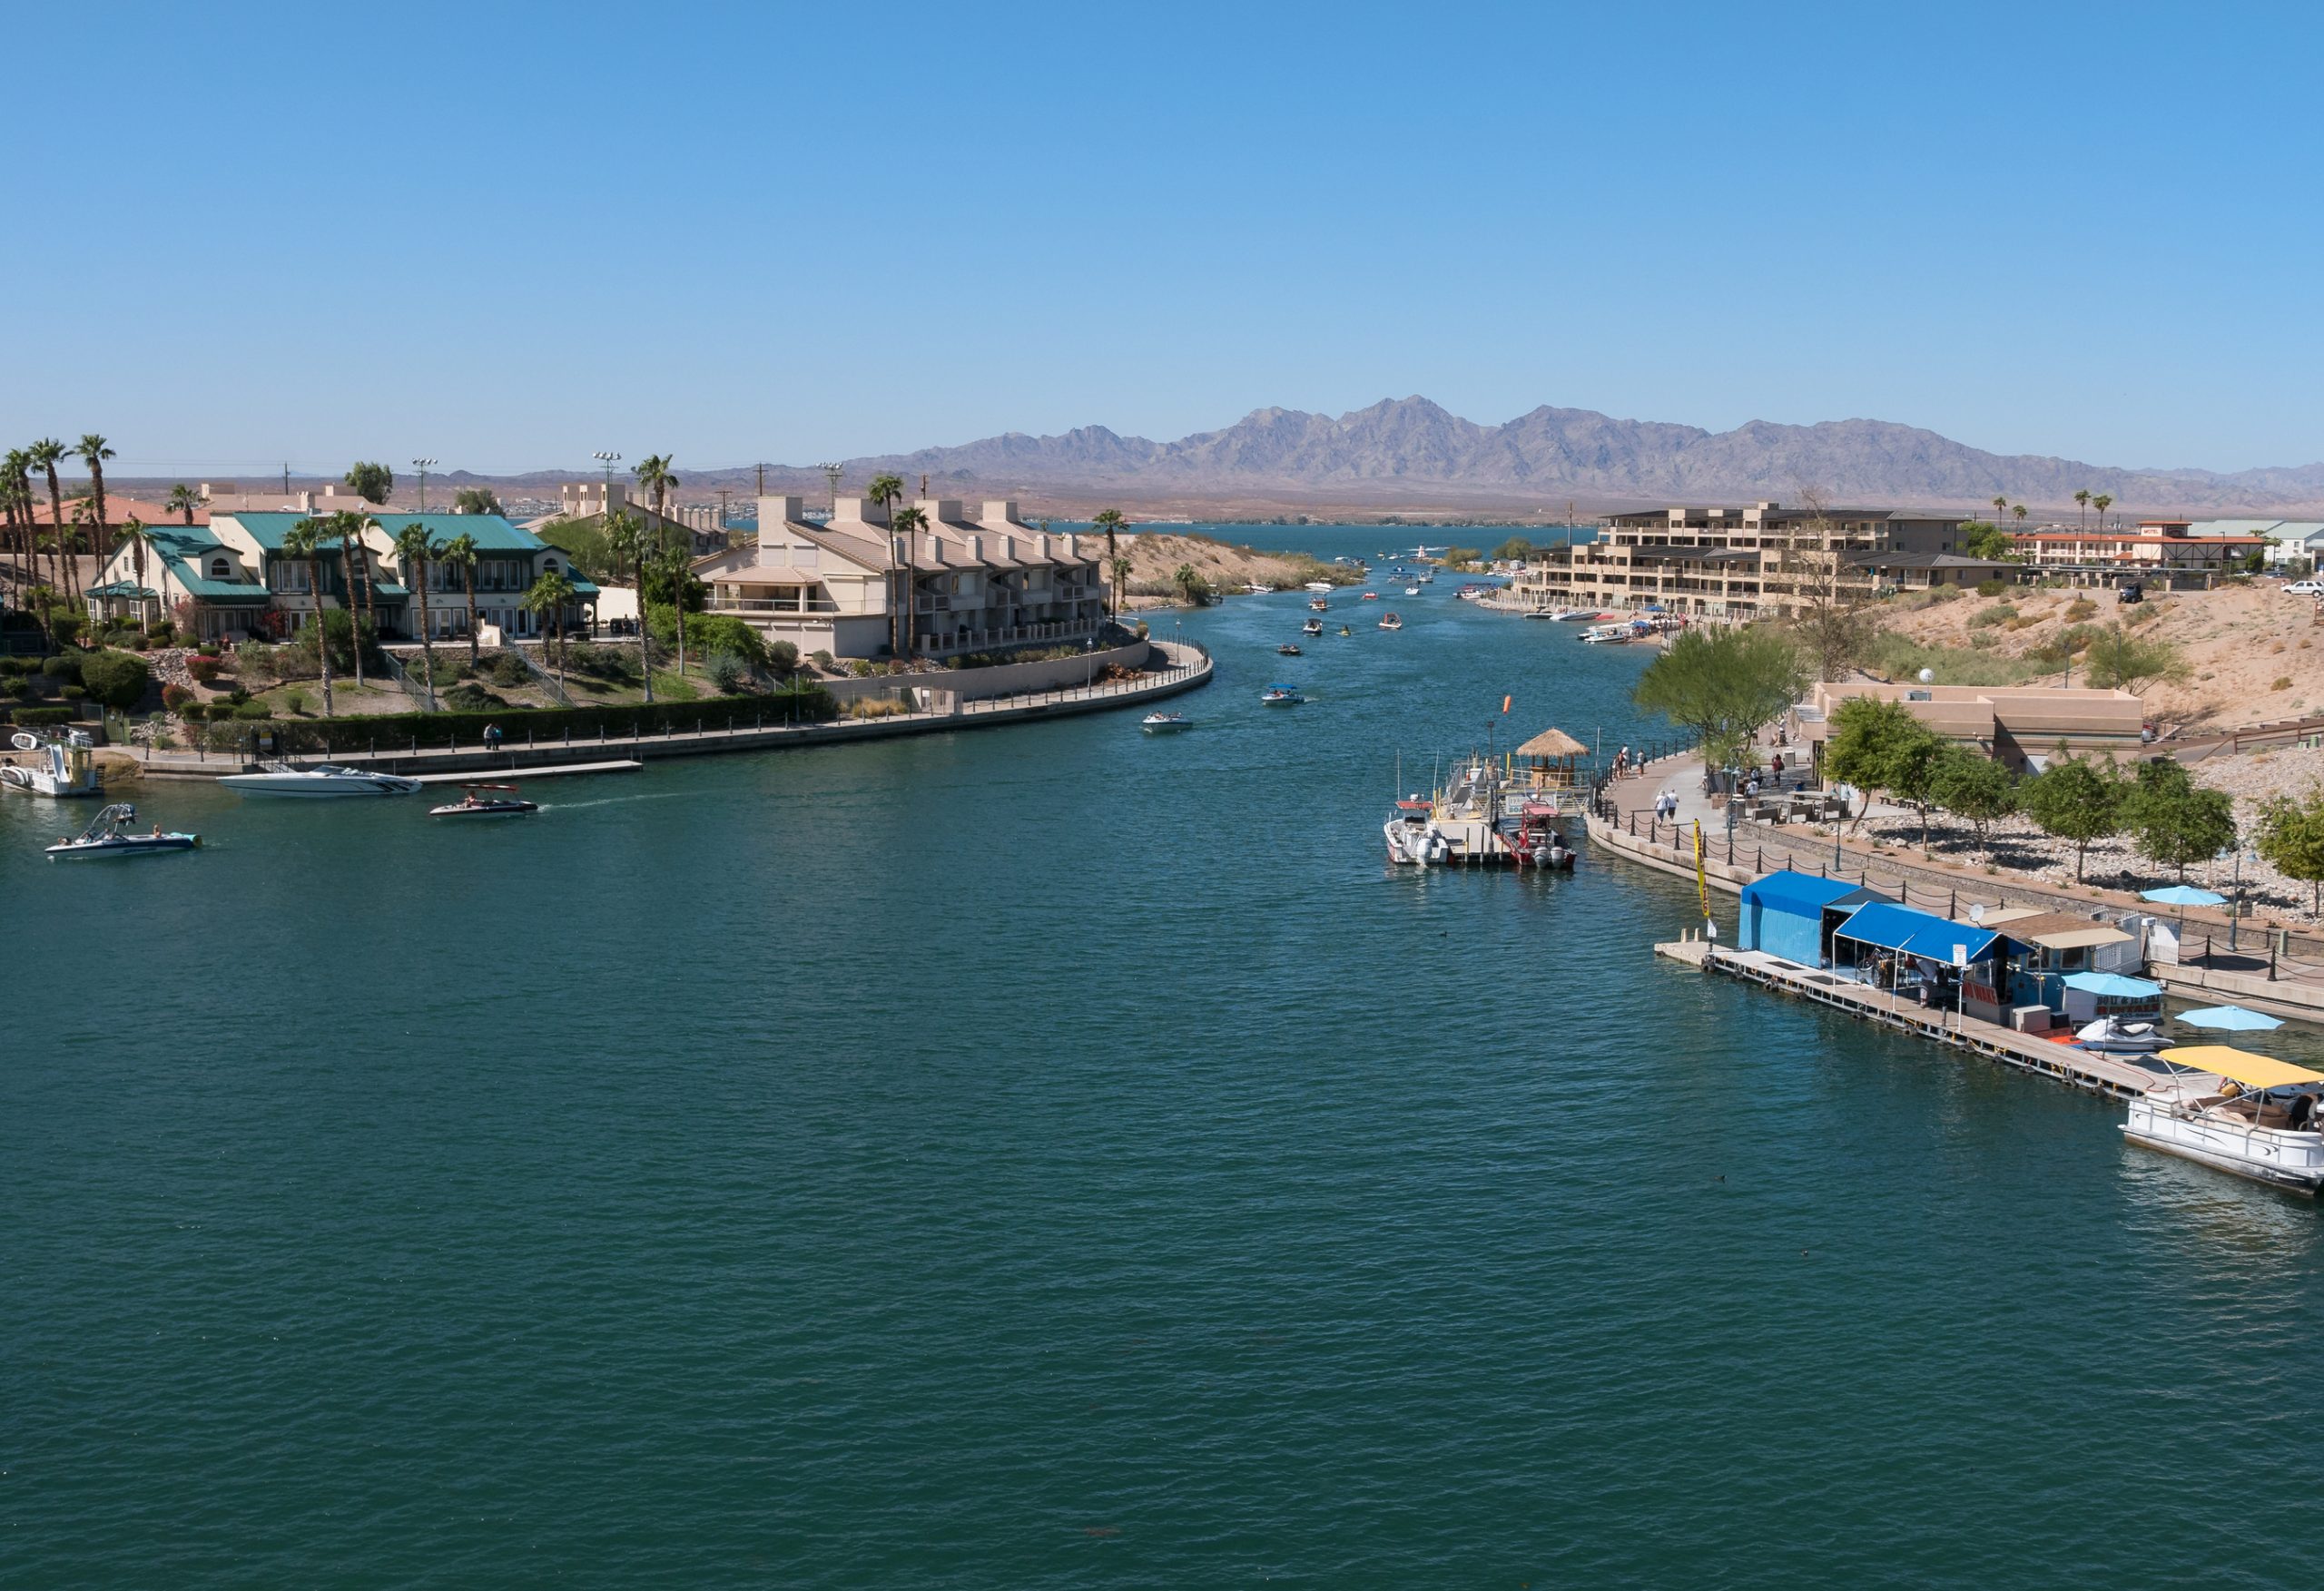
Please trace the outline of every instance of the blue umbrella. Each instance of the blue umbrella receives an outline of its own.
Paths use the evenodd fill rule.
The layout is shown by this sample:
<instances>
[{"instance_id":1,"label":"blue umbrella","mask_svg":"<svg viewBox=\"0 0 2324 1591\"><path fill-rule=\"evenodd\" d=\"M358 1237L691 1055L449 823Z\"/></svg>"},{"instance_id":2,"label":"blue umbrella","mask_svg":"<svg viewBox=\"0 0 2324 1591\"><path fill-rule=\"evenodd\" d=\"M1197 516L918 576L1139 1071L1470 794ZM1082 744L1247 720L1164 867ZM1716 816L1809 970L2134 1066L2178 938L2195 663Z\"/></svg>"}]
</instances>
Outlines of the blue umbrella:
<instances>
[{"instance_id":1,"label":"blue umbrella","mask_svg":"<svg viewBox=\"0 0 2324 1591\"><path fill-rule=\"evenodd\" d=\"M2148 901L2181 907L2215 905L2223 903L2227 898L2217 892L2182 884L2142 891L2141 898Z\"/></svg>"},{"instance_id":2,"label":"blue umbrella","mask_svg":"<svg viewBox=\"0 0 2324 1591\"><path fill-rule=\"evenodd\" d=\"M2280 1019L2233 1006L2224 1006L2185 1012L2177 1020L2196 1027L2230 1031L2256 1031L2274 1029L2283 1025Z\"/></svg>"}]
</instances>

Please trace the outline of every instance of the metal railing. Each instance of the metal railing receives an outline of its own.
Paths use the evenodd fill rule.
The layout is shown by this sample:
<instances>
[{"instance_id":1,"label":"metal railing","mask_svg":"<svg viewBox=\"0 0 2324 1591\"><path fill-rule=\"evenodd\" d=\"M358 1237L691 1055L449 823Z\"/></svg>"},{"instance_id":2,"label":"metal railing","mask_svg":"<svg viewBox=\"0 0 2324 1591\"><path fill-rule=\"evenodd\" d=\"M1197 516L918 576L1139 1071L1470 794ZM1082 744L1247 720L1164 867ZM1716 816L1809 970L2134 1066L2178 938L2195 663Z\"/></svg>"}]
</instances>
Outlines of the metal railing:
<instances>
[{"instance_id":1,"label":"metal railing","mask_svg":"<svg viewBox=\"0 0 2324 1591\"><path fill-rule=\"evenodd\" d=\"M537 683L561 706L572 709L576 704L562 684L537 662L531 656L524 646L513 643L503 649L514 653L524 663Z\"/></svg>"},{"instance_id":2,"label":"metal railing","mask_svg":"<svg viewBox=\"0 0 2324 1591\"><path fill-rule=\"evenodd\" d=\"M382 648L379 654L384 660L390 677L414 702L421 712L438 711L438 704L431 690L416 680L391 651Z\"/></svg>"}]
</instances>

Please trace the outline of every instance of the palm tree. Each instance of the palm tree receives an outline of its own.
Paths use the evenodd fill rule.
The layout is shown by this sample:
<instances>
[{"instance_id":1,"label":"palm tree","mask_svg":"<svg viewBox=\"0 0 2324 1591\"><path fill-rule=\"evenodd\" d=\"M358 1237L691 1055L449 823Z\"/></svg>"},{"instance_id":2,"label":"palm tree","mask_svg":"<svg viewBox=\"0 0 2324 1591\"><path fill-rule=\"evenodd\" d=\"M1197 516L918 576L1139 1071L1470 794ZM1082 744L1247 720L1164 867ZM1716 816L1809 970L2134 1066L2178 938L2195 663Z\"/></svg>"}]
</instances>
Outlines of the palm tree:
<instances>
[{"instance_id":1,"label":"palm tree","mask_svg":"<svg viewBox=\"0 0 2324 1591\"><path fill-rule=\"evenodd\" d=\"M911 549L911 538L928 529L928 517L917 506L909 506L893 512L891 525L891 565L893 561L892 547L896 537L903 538L906 554L901 576L901 643L894 649L900 663L908 662L911 654L911 616L910 611L915 600L916 582Z\"/></svg>"},{"instance_id":2,"label":"palm tree","mask_svg":"<svg viewBox=\"0 0 2324 1591\"><path fill-rule=\"evenodd\" d=\"M1116 615L1118 615L1128 576L1134 567L1133 562L1128 556L1117 555L1109 558L1109 568L1115 596L1114 604Z\"/></svg>"},{"instance_id":3,"label":"palm tree","mask_svg":"<svg viewBox=\"0 0 2324 1591\"><path fill-rule=\"evenodd\" d=\"M2014 517L2017 529L2022 533L2024 523L2027 515L2027 507L2021 503L2014 506L2011 511Z\"/></svg>"},{"instance_id":4,"label":"palm tree","mask_svg":"<svg viewBox=\"0 0 2324 1591\"><path fill-rule=\"evenodd\" d=\"M321 574L322 550L330 539L325 522L310 516L298 520L283 536L281 549L284 557L304 561L310 581L310 593L313 604L324 712L327 718L334 716L331 673L324 616Z\"/></svg>"},{"instance_id":5,"label":"palm tree","mask_svg":"<svg viewBox=\"0 0 2324 1591\"><path fill-rule=\"evenodd\" d=\"M1997 527L2008 506L2007 499L2004 496L1996 496L1991 501L1995 510L1995 518L1994 523Z\"/></svg>"},{"instance_id":6,"label":"palm tree","mask_svg":"<svg viewBox=\"0 0 2324 1591\"><path fill-rule=\"evenodd\" d=\"M64 443L53 438L44 438L32 444L26 450L31 466L44 470L52 510L53 545L56 555L57 591L69 598L73 594L74 571L67 545L66 520L63 509L57 466L64 456Z\"/></svg>"},{"instance_id":7,"label":"palm tree","mask_svg":"<svg viewBox=\"0 0 2324 1591\"><path fill-rule=\"evenodd\" d=\"M475 577L478 560L478 544L472 535L463 532L442 545L438 554L438 560L460 571L466 593L469 663L472 670L478 665Z\"/></svg>"},{"instance_id":8,"label":"palm tree","mask_svg":"<svg viewBox=\"0 0 2324 1591\"><path fill-rule=\"evenodd\" d=\"M523 605L537 616L547 614L553 622L556 638L559 684L565 683L565 614L566 606L578 594L573 584L561 571L551 570L538 576L523 598Z\"/></svg>"},{"instance_id":9,"label":"palm tree","mask_svg":"<svg viewBox=\"0 0 2324 1591\"><path fill-rule=\"evenodd\" d=\"M2086 488L2078 490L2073 496L2078 505L2078 528L2086 529L2086 509L2093 494Z\"/></svg>"},{"instance_id":10,"label":"palm tree","mask_svg":"<svg viewBox=\"0 0 2324 1591\"><path fill-rule=\"evenodd\" d=\"M2100 529L2102 535L2106 527L2106 513L2115 500L2110 494L2097 494L2092 499L2092 504L2100 514Z\"/></svg>"},{"instance_id":11,"label":"palm tree","mask_svg":"<svg viewBox=\"0 0 2324 1591\"><path fill-rule=\"evenodd\" d=\"M1178 586L1182 595L1191 603L1194 599L1200 575L1192 565L1182 563L1173 574L1173 583Z\"/></svg>"},{"instance_id":12,"label":"palm tree","mask_svg":"<svg viewBox=\"0 0 2324 1591\"><path fill-rule=\"evenodd\" d=\"M891 473L882 473L873 477L866 488L866 497L892 515L895 506L902 497L904 484L901 477ZM894 555L894 527L891 524L887 538L888 551L887 598L891 628L891 654L898 653L899 616L897 613L896 569Z\"/></svg>"},{"instance_id":13,"label":"palm tree","mask_svg":"<svg viewBox=\"0 0 2324 1591\"><path fill-rule=\"evenodd\" d=\"M652 559L653 572L667 584L670 588L676 636L678 674L683 678L686 672L686 613L684 604L686 583L691 575L692 561L684 546L665 545Z\"/></svg>"},{"instance_id":14,"label":"palm tree","mask_svg":"<svg viewBox=\"0 0 2324 1591\"><path fill-rule=\"evenodd\" d=\"M665 505L668 495L682 484L669 470L674 456L648 456L636 466L634 472L641 487L648 493L656 519L666 518Z\"/></svg>"},{"instance_id":15,"label":"palm tree","mask_svg":"<svg viewBox=\"0 0 2324 1591\"><path fill-rule=\"evenodd\" d=\"M625 570L642 567L646 538L644 523L635 516L624 512L613 515L606 520L604 534L608 555L615 560L614 575L617 584L622 581Z\"/></svg>"},{"instance_id":16,"label":"palm tree","mask_svg":"<svg viewBox=\"0 0 2324 1591\"><path fill-rule=\"evenodd\" d=\"M420 633L427 673L428 703L432 711L434 703L432 638L428 619L427 594L428 563L438 553L424 519L415 517L394 537L394 547L407 583L418 601Z\"/></svg>"},{"instance_id":17,"label":"palm tree","mask_svg":"<svg viewBox=\"0 0 2324 1591\"><path fill-rule=\"evenodd\" d=\"M1093 520L1093 525L1105 533L1109 564L1118 560L1117 535L1126 526L1127 522L1120 511L1110 507L1098 514ZM1122 576L1118 573L1115 577L1116 589L1114 594L1113 611L1118 615L1119 611L1121 596L1119 586Z\"/></svg>"},{"instance_id":18,"label":"palm tree","mask_svg":"<svg viewBox=\"0 0 2324 1591\"><path fill-rule=\"evenodd\" d=\"M363 562L353 550L365 529L375 522L350 512L338 512L327 517L325 535L338 539L348 594L347 604L350 623L350 635L354 662L354 682L359 693L364 688L361 626L358 625L354 596L357 588L357 573ZM368 592L368 580L363 588Z\"/></svg>"},{"instance_id":19,"label":"palm tree","mask_svg":"<svg viewBox=\"0 0 2324 1591\"><path fill-rule=\"evenodd\" d=\"M147 551L155 543L153 534L142 521L133 515L123 525L122 539L133 551L136 584L142 591L145 586L147 575ZM150 633L149 616L144 597L137 598L141 633Z\"/></svg>"},{"instance_id":20,"label":"palm tree","mask_svg":"<svg viewBox=\"0 0 2324 1591\"><path fill-rule=\"evenodd\" d=\"M103 463L117 455L102 435L93 433L84 435L74 451L84 461L91 476L91 494L94 504L98 542L94 551L101 561L110 555L110 547L104 545L106 516Z\"/></svg>"},{"instance_id":21,"label":"palm tree","mask_svg":"<svg viewBox=\"0 0 2324 1591\"><path fill-rule=\"evenodd\" d=\"M183 525L192 526L193 514L204 500L196 489L183 483L173 485L166 502L166 506L172 511L182 513Z\"/></svg>"}]
</instances>

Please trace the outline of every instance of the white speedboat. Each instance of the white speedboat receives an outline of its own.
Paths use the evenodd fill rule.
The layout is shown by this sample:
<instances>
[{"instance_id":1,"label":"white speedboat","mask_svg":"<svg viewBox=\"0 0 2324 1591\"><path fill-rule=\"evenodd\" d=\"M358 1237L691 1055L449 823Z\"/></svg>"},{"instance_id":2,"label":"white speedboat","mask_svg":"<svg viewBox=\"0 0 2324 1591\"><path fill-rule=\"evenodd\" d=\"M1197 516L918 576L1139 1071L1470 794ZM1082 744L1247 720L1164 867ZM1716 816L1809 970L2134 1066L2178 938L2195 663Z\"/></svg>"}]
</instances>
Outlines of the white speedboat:
<instances>
[{"instance_id":1,"label":"white speedboat","mask_svg":"<svg viewBox=\"0 0 2324 1591\"><path fill-rule=\"evenodd\" d=\"M146 835L128 832L136 817L135 807L124 802L106 806L82 834L45 848L45 854L53 860L136 856L196 849L201 843L199 835L191 833L162 830L156 824Z\"/></svg>"},{"instance_id":2,"label":"white speedboat","mask_svg":"<svg viewBox=\"0 0 2324 1591\"><path fill-rule=\"evenodd\" d=\"M1329 594L1334 588L1332 583L1325 581L1315 581L1305 584L1305 589L1312 593Z\"/></svg>"},{"instance_id":3,"label":"white speedboat","mask_svg":"<svg viewBox=\"0 0 2324 1591\"><path fill-rule=\"evenodd\" d=\"M419 780L392 774L357 770L325 763L304 769L280 762L266 764L261 772L226 776L219 783L243 794L313 798L396 796L413 794L424 788Z\"/></svg>"},{"instance_id":4,"label":"white speedboat","mask_svg":"<svg viewBox=\"0 0 2324 1591\"><path fill-rule=\"evenodd\" d=\"M1291 686L1280 683L1272 683L1259 697L1261 704L1270 706L1289 706L1302 703L1306 698Z\"/></svg>"},{"instance_id":5,"label":"white speedboat","mask_svg":"<svg viewBox=\"0 0 2324 1591\"><path fill-rule=\"evenodd\" d=\"M1633 638L1633 631L1628 624L1596 625L1583 632L1579 638L1586 644L1628 644Z\"/></svg>"},{"instance_id":6,"label":"white speedboat","mask_svg":"<svg viewBox=\"0 0 2324 1591\"><path fill-rule=\"evenodd\" d=\"M1403 588L1403 594L1407 596L1416 596L1421 594L1419 586L1415 584L1409 584Z\"/></svg>"},{"instance_id":7,"label":"white speedboat","mask_svg":"<svg viewBox=\"0 0 2324 1591\"><path fill-rule=\"evenodd\" d=\"M1375 626L1383 630L1396 631L1403 628L1403 623L1399 615L1393 612L1384 614Z\"/></svg>"},{"instance_id":8,"label":"white speedboat","mask_svg":"<svg viewBox=\"0 0 2324 1591\"><path fill-rule=\"evenodd\" d=\"M29 793L61 799L98 795L103 783L93 756L93 742L86 732L75 731L47 739L21 729L11 738L14 750L42 752L42 761L33 765L0 764L0 788L18 789Z\"/></svg>"},{"instance_id":9,"label":"white speedboat","mask_svg":"<svg viewBox=\"0 0 2324 1591\"><path fill-rule=\"evenodd\" d=\"M2161 1051L2156 1058L2171 1066L2179 1083L2162 1086L2132 1103L2122 1129L2127 1141L2266 1183L2314 1195L2324 1184L2324 1134L2318 1129L2324 1074L2223 1046L2197 1046ZM2207 1092L2210 1076L2220 1079L2218 1092Z\"/></svg>"},{"instance_id":10,"label":"white speedboat","mask_svg":"<svg viewBox=\"0 0 2324 1591\"><path fill-rule=\"evenodd\" d=\"M1318 636L1323 633L1324 626L1321 621L1312 618L1302 625L1302 633L1309 636Z\"/></svg>"},{"instance_id":11,"label":"white speedboat","mask_svg":"<svg viewBox=\"0 0 2324 1591\"><path fill-rule=\"evenodd\" d=\"M1147 734L1157 734L1180 732L1194 727L1194 722L1181 713L1171 712L1157 712L1145 716L1140 726Z\"/></svg>"}]
</instances>

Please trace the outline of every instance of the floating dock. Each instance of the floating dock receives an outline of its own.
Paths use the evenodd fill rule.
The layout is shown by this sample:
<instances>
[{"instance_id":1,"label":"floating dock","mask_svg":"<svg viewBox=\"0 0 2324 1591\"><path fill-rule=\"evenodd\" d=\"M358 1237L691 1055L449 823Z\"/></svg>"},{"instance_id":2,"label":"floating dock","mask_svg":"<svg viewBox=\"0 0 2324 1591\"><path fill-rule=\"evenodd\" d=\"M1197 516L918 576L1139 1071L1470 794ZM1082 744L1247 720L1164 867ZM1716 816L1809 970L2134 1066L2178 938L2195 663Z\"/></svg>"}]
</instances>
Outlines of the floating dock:
<instances>
[{"instance_id":1,"label":"floating dock","mask_svg":"<svg viewBox=\"0 0 2324 1591\"><path fill-rule=\"evenodd\" d=\"M2014 1067L2087 1090L2127 1099L2142 1097L2152 1089L2182 1085L2191 1079L2183 1071L2175 1077L2146 1069L2132 1059L2094 1053L1941 1008L1925 1007L1885 991L1757 951L1737 951L1698 938L1655 945L1657 955L1822 1004L1855 1016L1974 1052Z\"/></svg>"},{"instance_id":2,"label":"floating dock","mask_svg":"<svg viewBox=\"0 0 2324 1591\"><path fill-rule=\"evenodd\" d=\"M495 779L527 781L550 777L634 771L642 770L644 762L632 759L579 763L514 767L504 770L474 770L466 771L426 773L409 776L424 784L458 785L488 782Z\"/></svg>"}]
</instances>

